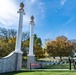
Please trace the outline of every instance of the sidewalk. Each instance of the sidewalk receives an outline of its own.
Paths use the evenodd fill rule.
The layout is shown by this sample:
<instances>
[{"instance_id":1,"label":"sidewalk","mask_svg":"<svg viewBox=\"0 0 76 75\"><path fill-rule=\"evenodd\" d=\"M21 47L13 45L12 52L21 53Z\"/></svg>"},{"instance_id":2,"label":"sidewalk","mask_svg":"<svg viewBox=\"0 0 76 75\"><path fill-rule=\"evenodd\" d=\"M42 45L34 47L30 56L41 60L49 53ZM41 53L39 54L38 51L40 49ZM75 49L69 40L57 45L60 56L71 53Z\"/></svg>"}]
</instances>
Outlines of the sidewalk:
<instances>
[{"instance_id":1,"label":"sidewalk","mask_svg":"<svg viewBox=\"0 0 76 75\"><path fill-rule=\"evenodd\" d=\"M70 71L75 69L68 70L70 69L22 69L22 71L63 71L61 70L66 71Z\"/></svg>"}]
</instances>

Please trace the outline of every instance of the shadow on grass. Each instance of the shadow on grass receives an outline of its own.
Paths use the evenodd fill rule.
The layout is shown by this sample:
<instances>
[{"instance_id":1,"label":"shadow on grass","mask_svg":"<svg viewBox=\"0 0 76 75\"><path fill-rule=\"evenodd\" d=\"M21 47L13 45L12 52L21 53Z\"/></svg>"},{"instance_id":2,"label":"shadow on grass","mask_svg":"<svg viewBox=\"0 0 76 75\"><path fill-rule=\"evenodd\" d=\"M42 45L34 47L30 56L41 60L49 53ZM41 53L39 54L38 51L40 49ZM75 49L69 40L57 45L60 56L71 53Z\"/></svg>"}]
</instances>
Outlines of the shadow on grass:
<instances>
[{"instance_id":1,"label":"shadow on grass","mask_svg":"<svg viewBox=\"0 0 76 75\"><path fill-rule=\"evenodd\" d=\"M0 75L12 75L21 73L26 72L35 72L33 71L27 71L23 70L25 71L20 70L22 71L16 71L12 72L0 73Z\"/></svg>"},{"instance_id":2,"label":"shadow on grass","mask_svg":"<svg viewBox=\"0 0 76 75\"><path fill-rule=\"evenodd\" d=\"M2 73L0 73L0 75L13 75L21 73L32 72L76 72L76 70L36 70L32 69L34 70L29 71L31 70L24 70L12 72Z\"/></svg>"}]
</instances>

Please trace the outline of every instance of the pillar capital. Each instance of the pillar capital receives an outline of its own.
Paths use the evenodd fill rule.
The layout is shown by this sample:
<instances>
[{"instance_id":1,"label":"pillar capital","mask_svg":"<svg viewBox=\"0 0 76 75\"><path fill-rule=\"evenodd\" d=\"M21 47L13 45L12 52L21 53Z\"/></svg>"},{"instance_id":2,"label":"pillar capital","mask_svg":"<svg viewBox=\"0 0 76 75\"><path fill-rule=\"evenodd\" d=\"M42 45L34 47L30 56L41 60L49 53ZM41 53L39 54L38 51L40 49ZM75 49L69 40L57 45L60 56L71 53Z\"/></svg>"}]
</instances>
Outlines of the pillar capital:
<instances>
[{"instance_id":1,"label":"pillar capital","mask_svg":"<svg viewBox=\"0 0 76 75\"><path fill-rule=\"evenodd\" d=\"M17 13L23 13L24 16L25 14L26 13L22 10L18 10L20 11L17 11Z\"/></svg>"},{"instance_id":2,"label":"pillar capital","mask_svg":"<svg viewBox=\"0 0 76 75\"><path fill-rule=\"evenodd\" d=\"M23 10L24 12L24 3L22 3L24 2L20 3L20 9L18 10Z\"/></svg>"},{"instance_id":3,"label":"pillar capital","mask_svg":"<svg viewBox=\"0 0 76 75\"><path fill-rule=\"evenodd\" d=\"M31 19L30 23L31 25L35 25L34 22L34 16L32 15L30 19Z\"/></svg>"},{"instance_id":4,"label":"pillar capital","mask_svg":"<svg viewBox=\"0 0 76 75\"><path fill-rule=\"evenodd\" d=\"M16 12L18 13L23 13L21 14L25 15L24 8L24 3L22 3L24 2L20 3L20 7L19 11Z\"/></svg>"}]
</instances>

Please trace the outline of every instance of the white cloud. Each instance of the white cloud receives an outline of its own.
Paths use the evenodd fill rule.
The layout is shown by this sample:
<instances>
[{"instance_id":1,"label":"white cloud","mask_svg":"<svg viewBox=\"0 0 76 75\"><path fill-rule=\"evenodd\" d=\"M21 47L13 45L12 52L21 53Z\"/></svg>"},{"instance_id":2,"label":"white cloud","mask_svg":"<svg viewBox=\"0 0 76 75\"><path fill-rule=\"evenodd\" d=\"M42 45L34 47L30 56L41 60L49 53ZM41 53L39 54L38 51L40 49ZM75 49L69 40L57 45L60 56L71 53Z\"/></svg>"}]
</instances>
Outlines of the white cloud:
<instances>
[{"instance_id":1,"label":"white cloud","mask_svg":"<svg viewBox=\"0 0 76 75\"><path fill-rule=\"evenodd\" d=\"M15 3L17 2L13 0L0 0L0 27L10 28L11 26L11 28L14 27L12 28L16 27L17 29L19 22L19 14L17 12L19 9L19 4ZM28 15L24 15L23 24L26 25L30 24L29 23L29 16ZM27 27L24 29L27 30L29 28ZM25 27L26 26L24 26L24 27Z\"/></svg>"},{"instance_id":2,"label":"white cloud","mask_svg":"<svg viewBox=\"0 0 76 75\"><path fill-rule=\"evenodd\" d=\"M9 28L12 27L10 28L14 27L12 28L16 27L17 28L18 27L19 19L19 14L17 12L19 9L19 3L22 1L17 2L19 1L11 0L0 0L0 26L1 28L3 24L3 27ZM42 14L44 13L43 4L39 2L41 1L35 0L26 0L24 1L25 7L24 8L26 15L24 15L23 24L23 30L28 30L29 28L30 19L31 15L34 15L35 16L35 23L38 23L36 21L38 21L38 17L40 21L40 17L41 17L45 16Z\"/></svg>"},{"instance_id":3,"label":"white cloud","mask_svg":"<svg viewBox=\"0 0 76 75\"><path fill-rule=\"evenodd\" d=\"M44 12L45 14L44 7L45 6L44 3L40 2L39 2L39 6L41 14L42 14L42 18L43 18L45 17Z\"/></svg>"},{"instance_id":4,"label":"white cloud","mask_svg":"<svg viewBox=\"0 0 76 75\"><path fill-rule=\"evenodd\" d=\"M37 0L31 0L31 3L33 3Z\"/></svg>"},{"instance_id":5,"label":"white cloud","mask_svg":"<svg viewBox=\"0 0 76 75\"><path fill-rule=\"evenodd\" d=\"M61 0L61 3L60 3L62 7L66 2L68 0Z\"/></svg>"},{"instance_id":6,"label":"white cloud","mask_svg":"<svg viewBox=\"0 0 76 75\"><path fill-rule=\"evenodd\" d=\"M65 26L71 22L72 22L74 18L70 18L67 22L62 25Z\"/></svg>"},{"instance_id":7,"label":"white cloud","mask_svg":"<svg viewBox=\"0 0 76 75\"><path fill-rule=\"evenodd\" d=\"M2 23L4 25L12 25L15 20L16 22L17 18L17 6L14 4L15 3L10 0L0 0L0 23Z\"/></svg>"},{"instance_id":8,"label":"white cloud","mask_svg":"<svg viewBox=\"0 0 76 75\"><path fill-rule=\"evenodd\" d=\"M42 36L43 42L44 43L47 39L51 39L49 40L54 39L53 37L57 36L51 32L49 32L47 33ZM45 37L44 38L44 36L45 36Z\"/></svg>"},{"instance_id":9,"label":"white cloud","mask_svg":"<svg viewBox=\"0 0 76 75\"><path fill-rule=\"evenodd\" d=\"M67 32L63 35L68 36L69 34L69 32Z\"/></svg>"},{"instance_id":10,"label":"white cloud","mask_svg":"<svg viewBox=\"0 0 76 75\"><path fill-rule=\"evenodd\" d=\"M67 37L69 36L69 31L67 30L61 30L58 34L58 36L62 36L63 35Z\"/></svg>"}]
</instances>

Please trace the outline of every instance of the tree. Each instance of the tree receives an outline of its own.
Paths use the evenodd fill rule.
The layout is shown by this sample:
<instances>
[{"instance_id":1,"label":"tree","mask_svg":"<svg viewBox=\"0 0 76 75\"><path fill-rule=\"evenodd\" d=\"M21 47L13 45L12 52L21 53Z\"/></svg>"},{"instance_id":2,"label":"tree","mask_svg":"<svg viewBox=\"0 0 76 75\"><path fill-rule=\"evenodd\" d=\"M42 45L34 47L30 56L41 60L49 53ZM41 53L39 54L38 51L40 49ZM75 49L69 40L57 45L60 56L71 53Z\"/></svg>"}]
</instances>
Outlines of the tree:
<instances>
[{"instance_id":1,"label":"tree","mask_svg":"<svg viewBox=\"0 0 76 75\"><path fill-rule=\"evenodd\" d=\"M5 39L1 39L0 42L0 57L3 57L9 54L12 50L10 48L8 43L3 40Z\"/></svg>"},{"instance_id":2,"label":"tree","mask_svg":"<svg viewBox=\"0 0 76 75\"><path fill-rule=\"evenodd\" d=\"M2 57L7 55L11 52L15 50L16 39L16 35L17 31L14 29L10 29L0 28L0 57ZM42 43L41 38L37 37L36 33L35 35L34 33L34 53L36 57L36 58L40 58L45 56L45 55L44 51L42 47ZM23 32L22 35L22 44L21 42L22 46L21 44L21 49L23 52L23 56L27 56L29 49L29 44L30 38L29 37L29 33L27 33Z\"/></svg>"},{"instance_id":3,"label":"tree","mask_svg":"<svg viewBox=\"0 0 76 75\"><path fill-rule=\"evenodd\" d=\"M33 45L34 49L34 52L36 59L44 57L45 54L43 49L42 46L42 42L40 37L39 39L35 33L33 39L34 37L34 47ZM29 47L30 37L27 37L29 38L23 41L22 42L22 49L24 53L23 54L24 56L28 56L27 55L29 51Z\"/></svg>"},{"instance_id":4,"label":"tree","mask_svg":"<svg viewBox=\"0 0 76 75\"><path fill-rule=\"evenodd\" d=\"M11 29L0 28L0 57L3 57L7 55L11 52L15 50L15 46L16 36L16 30L12 29Z\"/></svg>"},{"instance_id":5,"label":"tree","mask_svg":"<svg viewBox=\"0 0 76 75\"><path fill-rule=\"evenodd\" d=\"M17 33L15 29L10 29L0 28L0 57L6 56L7 55L11 52L15 50L16 38L16 33ZM28 37L29 39L29 34L24 32L22 34L22 46L21 47L25 55L26 52L25 49L26 46L23 45L23 42L27 42Z\"/></svg>"},{"instance_id":6,"label":"tree","mask_svg":"<svg viewBox=\"0 0 76 75\"><path fill-rule=\"evenodd\" d=\"M34 35L34 53L36 58L39 59L37 58L41 58L45 57L45 55L44 51L42 47L42 42L40 37L39 39L35 33Z\"/></svg>"},{"instance_id":7,"label":"tree","mask_svg":"<svg viewBox=\"0 0 76 75\"><path fill-rule=\"evenodd\" d=\"M5 42L9 43L8 42L8 39L11 38L15 38L16 37L16 33L17 33L15 29L10 29L0 28L0 38L4 38Z\"/></svg>"},{"instance_id":8,"label":"tree","mask_svg":"<svg viewBox=\"0 0 76 75\"><path fill-rule=\"evenodd\" d=\"M46 45L45 50L46 48L46 52L50 55L48 56L53 56L55 58L57 55L57 48L56 41L52 40L53 41L49 40L48 40L45 45Z\"/></svg>"},{"instance_id":9,"label":"tree","mask_svg":"<svg viewBox=\"0 0 76 75\"><path fill-rule=\"evenodd\" d=\"M70 56L71 55L74 48L74 47L70 40L69 40L64 36L58 36L55 40L49 41L47 41L45 45L47 46L45 47L47 52L49 55L54 57L55 58L57 56L61 57L59 58L66 56Z\"/></svg>"},{"instance_id":10,"label":"tree","mask_svg":"<svg viewBox=\"0 0 76 75\"><path fill-rule=\"evenodd\" d=\"M23 56L27 56L29 49L29 37L26 41L22 41L22 47L21 48L23 52Z\"/></svg>"},{"instance_id":11,"label":"tree","mask_svg":"<svg viewBox=\"0 0 76 75\"><path fill-rule=\"evenodd\" d=\"M56 38L57 50L58 53L57 53L60 58L63 56L70 56L72 54L74 47L70 40L68 40L68 38L64 36L59 36Z\"/></svg>"},{"instance_id":12,"label":"tree","mask_svg":"<svg viewBox=\"0 0 76 75\"><path fill-rule=\"evenodd\" d=\"M72 39L71 41L74 47L74 52L76 52L76 39Z\"/></svg>"}]
</instances>

